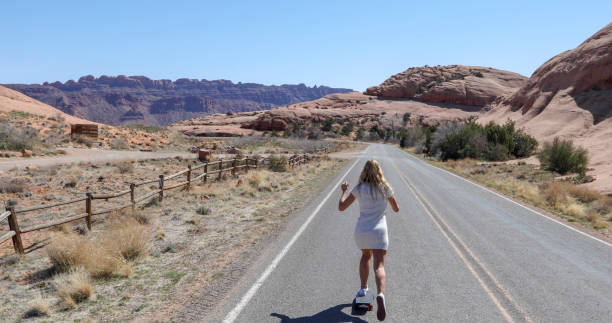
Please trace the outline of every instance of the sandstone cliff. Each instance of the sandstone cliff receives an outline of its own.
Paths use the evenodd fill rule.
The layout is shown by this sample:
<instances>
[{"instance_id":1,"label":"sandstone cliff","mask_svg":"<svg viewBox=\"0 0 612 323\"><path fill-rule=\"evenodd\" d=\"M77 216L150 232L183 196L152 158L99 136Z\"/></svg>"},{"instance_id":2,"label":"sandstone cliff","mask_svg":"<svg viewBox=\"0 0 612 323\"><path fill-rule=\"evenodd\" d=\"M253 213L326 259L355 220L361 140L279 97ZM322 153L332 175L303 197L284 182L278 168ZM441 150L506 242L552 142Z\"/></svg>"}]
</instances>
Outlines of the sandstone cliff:
<instances>
[{"instance_id":1,"label":"sandstone cliff","mask_svg":"<svg viewBox=\"0 0 612 323\"><path fill-rule=\"evenodd\" d=\"M303 84L295 85L268 86L252 83L235 83L225 80L208 81L182 78L175 81L165 80L152 80L143 76L102 76L98 78L88 75L76 81L71 80L64 83L59 82L38 84L10 84L6 86L57 108L71 115L90 120L114 125L132 123L139 123L157 125L165 125L181 120L199 117L209 114L218 113L265 110L278 106L293 104L299 102L317 99L331 93L349 92L349 89L333 88L323 86L308 87Z\"/></svg>"},{"instance_id":2,"label":"sandstone cliff","mask_svg":"<svg viewBox=\"0 0 612 323\"><path fill-rule=\"evenodd\" d=\"M413 99L430 102L441 102L475 106L488 106L498 98L512 93L525 83L527 78L518 74L506 71L476 66L448 65L450 66L420 67L411 68L401 73L394 75L378 86L371 87L366 90L364 94L390 99Z\"/></svg>"},{"instance_id":3,"label":"sandstone cliff","mask_svg":"<svg viewBox=\"0 0 612 323\"><path fill-rule=\"evenodd\" d=\"M601 191L612 193L612 150L609 145L612 140L612 22L574 49L562 53L552 58L535 71L526 84L513 94L506 97L480 118L480 122L501 121L509 118L515 120L519 126L524 128L541 142L551 140L557 136L567 139L572 139L576 143L588 149L592 161L588 164L596 170L589 173L599 179L590 185Z\"/></svg>"}]
</instances>

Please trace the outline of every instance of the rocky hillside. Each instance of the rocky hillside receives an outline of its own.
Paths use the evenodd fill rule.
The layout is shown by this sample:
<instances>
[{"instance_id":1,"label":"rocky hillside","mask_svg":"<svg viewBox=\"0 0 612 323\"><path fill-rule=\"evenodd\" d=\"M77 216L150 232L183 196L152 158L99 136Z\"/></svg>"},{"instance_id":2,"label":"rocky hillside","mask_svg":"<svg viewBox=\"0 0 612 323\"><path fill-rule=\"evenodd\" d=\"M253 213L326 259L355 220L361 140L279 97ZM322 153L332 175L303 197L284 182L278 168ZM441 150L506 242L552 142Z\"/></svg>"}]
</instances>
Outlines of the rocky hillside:
<instances>
[{"instance_id":1,"label":"rocky hillside","mask_svg":"<svg viewBox=\"0 0 612 323\"><path fill-rule=\"evenodd\" d=\"M308 87L303 84L295 85L268 86L252 83L235 83L225 80L212 81L191 79L165 80L152 80L143 76L102 76L98 78L88 75L76 81L71 80L64 83L59 82L38 84L12 84L4 85L27 95L55 107L71 115L101 123L117 125L121 124L136 123L152 125L165 125L182 120L195 118L214 113L221 113L265 110L278 106L288 105L304 101L314 100L331 93L349 92L350 90L323 86Z\"/></svg>"},{"instance_id":2,"label":"rocky hillside","mask_svg":"<svg viewBox=\"0 0 612 323\"><path fill-rule=\"evenodd\" d=\"M21 93L2 86L0 86L0 112L5 112L5 113L13 111L19 112L51 118L64 119L68 124L85 123L92 123L89 121L77 118L67 114L53 107L31 98Z\"/></svg>"},{"instance_id":3,"label":"rocky hillside","mask_svg":"<svg viewBox=\"0 0 612 323\"><path fill-rule=\"evenodd\" d=\"M356 92L351 93L331 94L317 100L304 102L285 107L277 108L266 111L247 112L230 115L216 114L190 120L181 121L170 126L189 135L200 136L215 136L260 135L267 131L280 133L287 129L294 131L297 125L306 135L321 128L324 121L330 119L335 121L332 131L327 135L339 134L343 123L353 123L355 131L360 128L369 130L375 125L382 128L395 128L405 125L428 125L437 124L451 120L464 119L481 114L481 107L442 103L431 104L412 100L386 100ZM406 114L409 118L403 121Z\"/></svg>"},{"instance_id":4,"label":"rocky hillside","mask_svg":"<svg viewBox=\"0 0 612 323\"><path fill-rule=\"evenodd\" d=\"M366 90L364 94L390 99L412 99L430 102L441 102L475 106L488 106L498 98L512 93L524 84L527 78L521 75L506 71L490 68L476 66L450 65L449 66L421 67L414 67L391 77L378 86L371 87Z\"/></svg>"},{"instance_id":5,"label":"rocky hillside","mask_svg":"<svg viewBox=\"0 0 612 323\"><path fill-rule=\"evenodd\" d=\"M552 58L535 71L529 80L515 93L506 97L480 118L480 122L510 119L516 120L518 126L523 127L541 142L551 140L557 136L567 139L572 139L576 143L588 149L591 161L589 165L595 169L591 174L602 180L595 181L591 185L600 190L612 193L612 150L609 145L612 140L612 22L574 49L562 53Z\"/></svg>"}]
</instances>

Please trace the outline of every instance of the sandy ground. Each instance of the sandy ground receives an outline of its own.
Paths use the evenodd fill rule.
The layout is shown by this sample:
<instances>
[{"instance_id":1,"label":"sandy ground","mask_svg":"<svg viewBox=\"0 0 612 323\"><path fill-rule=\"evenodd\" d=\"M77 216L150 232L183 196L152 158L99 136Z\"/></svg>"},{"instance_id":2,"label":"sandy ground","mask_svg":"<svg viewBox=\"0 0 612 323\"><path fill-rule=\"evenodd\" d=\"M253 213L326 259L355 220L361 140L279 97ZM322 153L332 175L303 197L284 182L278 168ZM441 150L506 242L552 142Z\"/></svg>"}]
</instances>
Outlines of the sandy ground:
<instances>
[{"instance_id":1,"label":"sandy ground","mask_svg":"<svg viewBox=\"0 0 612 323\"><path fill-rule=\"evenodd\" d=\"M0 160L0 171L5 171L14 168L23 168L28 166L45 167L78 163L122 161L123 160L143 160L155 158L186 157L193 157L194 153L182 152L152 152L134 151L110 150L75 148L64 148L67 154L58 156L25 158L21 157L13 158L6 160Z\"/></svg>"}]
</instances>

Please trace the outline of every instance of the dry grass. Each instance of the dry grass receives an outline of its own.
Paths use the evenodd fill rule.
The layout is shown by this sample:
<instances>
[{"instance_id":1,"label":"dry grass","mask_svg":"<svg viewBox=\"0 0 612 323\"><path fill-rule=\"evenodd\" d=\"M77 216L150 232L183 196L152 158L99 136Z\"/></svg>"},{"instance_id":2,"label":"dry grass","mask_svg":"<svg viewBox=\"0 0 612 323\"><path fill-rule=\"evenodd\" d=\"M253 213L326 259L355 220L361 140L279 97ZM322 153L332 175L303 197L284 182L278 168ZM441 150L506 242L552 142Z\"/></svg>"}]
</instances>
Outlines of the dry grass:
<instances>
[{"instance_id":1,"label":"dry grass","mask_svg":"<svg viewBox=\"0 0 612 323\"><path fill-rule=\"evenodd\" d=\"M99 245L110 253L114 257L121 257L126 260L132 260L146 253L150 243L149 227L139 223L134 217L118 217L110 220L109 226L102 233L99 239Z\"/></svg>"},{"instance_id":2,"label":"dry grass","mask_svg":"<svg viewBox=\"0 0 612 323\"><path fill-rule=\"evenodd\" d=\"M20 193L24 191L27 187L27 185L25 181L21 179L14 179L3 177L4 178L0 178L0 193Z\"/></svg>"},{"instance_id":3,"label":"dry grass","mask_svg":"<svg viewBox=\"0 0 612 323\"><path fill-rule=\"evenodd\" d=\"M119 162L115 164L116 167L120 174L124 174L131 173L134 171L134 166L132 162L130 161L122 161L124 162Z\"/></svg>"},{"instance_id":4,"label":"dry grass","mask_svg":"<svg viewBox=\"0 0 612 323\"><path fill-rule=\"evenodd\" d=\"M98 245L93 241L81 235L71 232L65 233L59 232L53 234L51 238L51 242L46 249L47 256L58 272L64 272L77 267L83 267L94 277L100 277L109 276L117 271L120 267L120 262L118 258L111 255L108 250Z\"/></svg>"},{"instance_id":5,"label":"dry grass","mask_svg":"<svg viewBox=\"0 0 612 323\"><path fill-rule=\"evenodd\" d=\"M64 272L77 267L82 267L94 277L106 277L114 274L122 276L127 276L131 274L131 266L126 262L145 254L150 243L149 227L140 223L135 216L125 216L111 219L107 228L95 239L69 232L58 232L53 234L52 241L46 250L48 258L58 271Z\"/></svg>"},{"instance_id":6,"label":"dry grass","mask_svg":"<svg viewBox=\"0 0 612 323\"><path fill-rule=\"evenodd\" d=\"M61 301L61 303L64 307L71 308L75 307L77 303L79 303L88 299L92 296L93 290L89 274L83 267L78 267L64 273L57 275L53 281L57 294Z\"/></svg>"},{"instance_id":7,"label":"dry grass","mask_svg":"<svg viewBox=\"0 0 612 323\"><path fill-rule=\"evenodd\" d=\"M27 319L28 318L40 317L44 316L48 316L50 311L49 307L46 301L43 299L39 297L29 303L29 306L25 313L23 314L23 318Z\"/></svg>"},{"instance_id":8,"label":"dry grass","mask_svg":"<svg viewBox=\"0 0 612 323\"><path fill-rule=\"evenodd\" d=\"M522 163L515 164L497 163L478 163L473 160L465 160L450 160L446 162L429 161L437 165L469 178L512 196L517 197L537 206L549 209L572 222L580 222L596 229L604 229L610 226L608 222L612 221L612 197L602 196L599 192L580 185L565 181L554 180L555 175L549 172L540 170L533 166Z\"/></svg>"}]
</instances>

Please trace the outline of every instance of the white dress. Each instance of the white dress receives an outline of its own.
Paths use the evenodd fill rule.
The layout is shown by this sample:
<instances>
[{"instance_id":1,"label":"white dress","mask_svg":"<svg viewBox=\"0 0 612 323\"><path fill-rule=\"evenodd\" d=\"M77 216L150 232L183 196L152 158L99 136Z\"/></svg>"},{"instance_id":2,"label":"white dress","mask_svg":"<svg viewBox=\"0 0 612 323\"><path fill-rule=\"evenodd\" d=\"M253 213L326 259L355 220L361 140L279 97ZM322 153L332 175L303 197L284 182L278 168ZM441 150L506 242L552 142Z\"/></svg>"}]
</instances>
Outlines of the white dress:
<instances>
[{"instance_id":1,"label":"white dress","mask_svg":"<svg viewBox=\"0 0 612 323\"><path fill-rule=\"evenodd\" d=\"M369 184L361 184L354 187L351 193L358 201L360 209L360 215L354 233L354 239L359 249L381 249L386 250L388 246L388 236L385 212L388 202L388 198L393 197L393 192L390 187L383 189L382 193L376 189L372 197Z\"/></svg>"}]
</instances>

